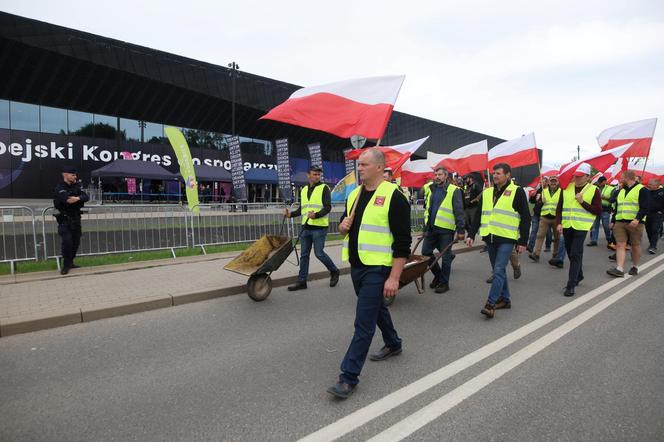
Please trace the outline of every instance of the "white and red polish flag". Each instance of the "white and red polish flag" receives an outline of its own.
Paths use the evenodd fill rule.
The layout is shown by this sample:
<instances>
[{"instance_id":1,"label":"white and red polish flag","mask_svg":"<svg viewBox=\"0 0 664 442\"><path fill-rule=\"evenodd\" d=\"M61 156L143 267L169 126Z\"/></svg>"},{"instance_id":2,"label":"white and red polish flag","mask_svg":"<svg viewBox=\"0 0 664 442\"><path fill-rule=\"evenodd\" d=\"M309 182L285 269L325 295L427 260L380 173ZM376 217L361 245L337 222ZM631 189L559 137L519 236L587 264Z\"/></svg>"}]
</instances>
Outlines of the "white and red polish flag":
<instances>
[{"instance_id":1,"label":"white and red polish flag","mask_svg":"<svg viewBox=\"0 0 664 442\"><path fill-rule=\"evenodd\" d=\"M395 179L398 176L399 170L404 163L409 159L412 154L416 151L427 141L429 137L419 139L411 142L393 146L381 146L376 149L382 151L385 157L385 168L392 168ZM366 149L354 149L347 152L345 158L348 160L357 160L359 157Z\"/></svg>"},{"instance_id":2,"label":"white and red polish flag","mask_svg":"<svg viewBox=\"0 0 664 442\"><path fill-rule=\"evenodd\" d=\"M429 151L427 153L427 160L429 160L433 165L437 164L444 159L448 157L448 154L440 154Z\"/></svg>"},{"instance_id":3,"label":"white and red polish flag","mask_svg":"<svg viewBox=\"0 0 664 442\"><path fill-rule=\"evenodd\" d=\"M534 178L532 182L527 185L535 190L541 181L541 178L544 177L556 176L559 169L550 167L548 166L542 165L540 172L540 175Z\"/></svg>"},{"instance_id":4,"label":"white and red polish flag","mask_svg":"<svg viewBox=\"0 0 664 442\"><path fill-rule=\"evenodd\" d=\"M512 140L506 141L494 147L488 151L488 168L491 169L496 163L506 163L513 168L534 164L538 164L539 159L534 132Z\"/></svg>"},{"instance_id":5,"label":"white and red polish flag","mask_svg":"<svg viewBox=\"0 0 664 442\"><path fill-rule=\"evenodd\" d=\"M460 175L465 175L472 172L481 171L486 169L488 165L488 144L486 139L482 141L470 144L457 149L451 152L436 165L441 166L451 172L455 172Z\"/></svg>"},{"instance_id":6,"label":"white and red polish flag","mask_svg":"<svg viewBox=\"0 0 664 442\"><path fill-rule=\"evenodd\" d=\"M602 150L606 150L632 142L632 146L624 157L648 157L657 122L657 118L647 119L623 124L608 128L601 132L597 137L598 144Z\"/></svg>"},{"instance_id":7,"label":"white and red polish flag","mask_svg":"<svg viewBox=\"0 0 664 442\"><path fill-rule=\"evenodd\" d=\"M604 171L602 175L606 178L609 183L616 179L620 179L622 172L628 169L628 161L624 158L619 158L615 163L610 166Z\"/></svg>"},{"instance_id":8,"label":"white and red polish flag","mask_svg":"<svg viewBox=\"0 0 664 442\"><path fill-rule=\"evenodd\" d=\"M586 163L598 170L605 170L610 166L616 162L619 158L623 158L633 144L629 143L622 146L617 147L594 154L590 156L561 166L558 174L559 178L560 187L564 189L567 187L572 180L574 172L581 164Z\"/></svg>"},{"instance_id":9,"label":"white and red polish flag","mask_svg":"<svg viewBox=\"0 0 664 442\"><path fill-rule=\"evenodd\" d=\"M400 185L403 187L413 187L420 188L430 180L433 179L434 173L431 162L426 159L412 161L411 159L404 163L401 169L401 180Z\"/></svg>"},{"instance_id":10,"label":"white and red polish flag","mask_svg":"<svg viewBox=\"0 0 664 442\"><path fill-rule=\"evenodd\" d=\"M268 119L308 128L319 130L344 138L348 138L356 134L371 139L378 139L382 137L394 106L405 76L383 76L350 80L299 89L292 94L285 102L272 109L260 119Z\"/></svg>"}]
</instances>

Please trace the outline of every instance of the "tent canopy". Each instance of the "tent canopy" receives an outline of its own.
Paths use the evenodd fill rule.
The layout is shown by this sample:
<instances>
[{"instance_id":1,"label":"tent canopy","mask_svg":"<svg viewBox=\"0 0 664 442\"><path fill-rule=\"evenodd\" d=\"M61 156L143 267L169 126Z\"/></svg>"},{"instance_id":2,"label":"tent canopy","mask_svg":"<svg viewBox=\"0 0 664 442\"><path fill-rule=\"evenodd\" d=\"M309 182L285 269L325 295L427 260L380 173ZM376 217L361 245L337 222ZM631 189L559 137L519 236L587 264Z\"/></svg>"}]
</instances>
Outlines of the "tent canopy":
<instances>
[{"instance_id":1,"label":"tent canopy","mask_svg":"<svg viewBox=\"0 0 664 442\"><path fill-rule=\"evenodd\" d=\"M252 168L245 172L245 179L247 183L258 184L278 184L278 179L277 172L275 169L259 168Z\"/></svg>"},{"instance_id":2,"label":"tent canopy","mask_svg":"<svg viewBox=\"0 0 664 442\"><path fill-rule=\"evenodd\" d=\"M91 172L93 177L130 177L147 179L168 180L174 180L178 179L178 175L172 173L154 162L150 162L134 160L119 159Z\"/></svg>"},{"instance_id":3,"label":"tent canopy","mask_svg":"<svg viewBox=\"0 0 664 442\"><path fill-rule=\"evenodd\" d=\"M221 167L218 167L201 164L202 165L194 165L195 172L197 181L208 181L227 182L231 182L231 175L228 171Z\"/></svg>"}]
</instances>

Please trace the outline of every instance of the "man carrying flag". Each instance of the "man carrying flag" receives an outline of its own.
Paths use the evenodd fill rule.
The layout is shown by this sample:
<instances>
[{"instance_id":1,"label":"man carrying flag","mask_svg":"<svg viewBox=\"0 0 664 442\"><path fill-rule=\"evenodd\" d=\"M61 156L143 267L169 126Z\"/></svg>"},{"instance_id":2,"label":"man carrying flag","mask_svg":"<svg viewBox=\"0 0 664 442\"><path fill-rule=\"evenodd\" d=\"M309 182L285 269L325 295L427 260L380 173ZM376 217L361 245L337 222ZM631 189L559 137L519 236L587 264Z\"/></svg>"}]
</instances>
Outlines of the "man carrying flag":
<instances>
[{"instance_id":1,"label":"man carrying flag","mask_svg":"<svg viewBox=\"0 0 664 442\"><path fill-rule=\"evenodd\" d=\"M493 271L488 299L481 313L488 318L493 318L496 310L511 308L511 298L507 280L506 267L515 248L519 254L524 252L529 235L531 216L525 191L511 181L511 167L505 163L498 163L493 166L493 178L494 186L484 190L480 199L481 217L471 228L467 242L468 247L472 245L474 236L478 231L487 245L489 256Z\"/></svg>"},{"instance_id":2,"label":"man carrying flag","mask_svg":"<svg viewBox=\"0 0 664 442\"><path fill-rule=\"evenodd\" d=\"M422 248L422 255L430 257L430 261L434 261L434 249L444 253L441 265L436 262L431 269L434 277L430 285L431 288L435 288L435 293L446 293L449 289L449 281L451 270L452 256L451 245L455 238L456 231L456 239L462 241L464 237L465 221L464 216L462 191L455 185L448 183L448 171L442 167L437 167L434 172L434 185L431 186L424 213L424 238Z\"/></svg>"},{"instance_id":3,"label":"man carrying flag","mask_svg":"<svg viewBox=\"0 0 664 442\"><path fill-rule=\"evenodd\" d=\"M313 243L315 256L323 263L330 273L330 287L336 286L339 279L339 270L329 256L325 253L324 248L329 222L329 213L331 209L331 199L329 186L321 182L322 167L313 165L309 168L308 175L309 185L301 189L301 207L291 213L288 209L284 209L284 217L288 218L302 216L302 230L300 238L301 245L300 268L297 282L287 288L291 291L307 289L307 280L309 269L310 254Z\"/></svg>"},{"instance_id":4,"label":"man carrying flag","mask_svg":"<svg viewBox=\"0 0 664 442\"><path fill-rule=\"evenodd\" d=\"M616 202L616 211L612 220L614 236L616 240L616 267L606 271L609 275L617 277L624 277L624 267L627 241L629 240L631 246L632 264L629 275L637 275L641 256L641 248L640 244L646 218L649 208L650 197L648 189L641 184L637 182L635 172L628 170L622 173L623 188L619 191Z\"/></svg>"},{"instance_id":5,"label":"man carrying flag","mask_svg":"<svg viewBox=\"0 0 664 442\"><path fill-rule=\"evenodd\" d=\"M584 278L582 267L583 253L585 239L596 218L601 212L601 198L600 193L596 186L590 183L591 166L587 163L580 163L573 173L573 181L565 188L559 201L556 213L556 222L558 233L563 234L565 246L570 262L568 281L564 289L564 295L568 297L575 295L575 288Z\"/></svg>"}]
</instances>

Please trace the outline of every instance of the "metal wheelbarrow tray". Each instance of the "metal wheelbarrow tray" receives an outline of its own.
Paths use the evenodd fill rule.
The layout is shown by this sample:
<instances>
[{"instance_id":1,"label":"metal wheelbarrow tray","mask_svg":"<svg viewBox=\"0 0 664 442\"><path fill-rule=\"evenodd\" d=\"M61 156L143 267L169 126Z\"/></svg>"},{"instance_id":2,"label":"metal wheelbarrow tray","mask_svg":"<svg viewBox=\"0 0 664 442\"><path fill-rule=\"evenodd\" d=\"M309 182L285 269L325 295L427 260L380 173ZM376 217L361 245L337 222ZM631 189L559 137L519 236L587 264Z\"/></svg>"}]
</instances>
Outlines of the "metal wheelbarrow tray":
<instances>
[{"instance_id":1,"label":"metal wheelbarrow tray","mask_svg":"<svg viewBox=\"0 0 664 442\"><path fill-rule=\"evenodd\" d=\"M225 269L242 275L249 276L247 284L247 294L253 300L258 302L266 299L270 294L272 287L271 273L279 268L291 253L294 247L293 242L290 237L282 236L264 235L247 249L223 267Z\"/></svg>"}]
</instances>

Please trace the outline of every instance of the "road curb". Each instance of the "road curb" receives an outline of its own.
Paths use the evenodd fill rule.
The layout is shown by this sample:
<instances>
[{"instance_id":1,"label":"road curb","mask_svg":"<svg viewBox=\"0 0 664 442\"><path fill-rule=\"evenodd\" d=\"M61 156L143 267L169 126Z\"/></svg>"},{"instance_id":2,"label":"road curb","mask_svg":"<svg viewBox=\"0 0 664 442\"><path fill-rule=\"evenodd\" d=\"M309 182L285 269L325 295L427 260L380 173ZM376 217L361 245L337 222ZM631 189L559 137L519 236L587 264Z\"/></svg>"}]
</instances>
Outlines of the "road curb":
<instances>
[{"instance_id":1,"label":"road curb","mask_svg":"<svg viewBox=\"0 0 664 442\"><path fill-rule=\"evenodd\" d=\"M170 307L246 293L246 284L232 286L210 290L150 296L134 300L130 302L101 304L36 314L4 319L0 318L0 337L3 337L54 328L85 322L93 321ZM271 280L274 288L288 285L298 281L296 275ZM309 281L324 279L330 276L328 270L309 273ZM472 252L481 248L481 245L455 250L456 254ZM341 274L350 274L350 266L339 268Z\"/></svg>"}]
</instances>

